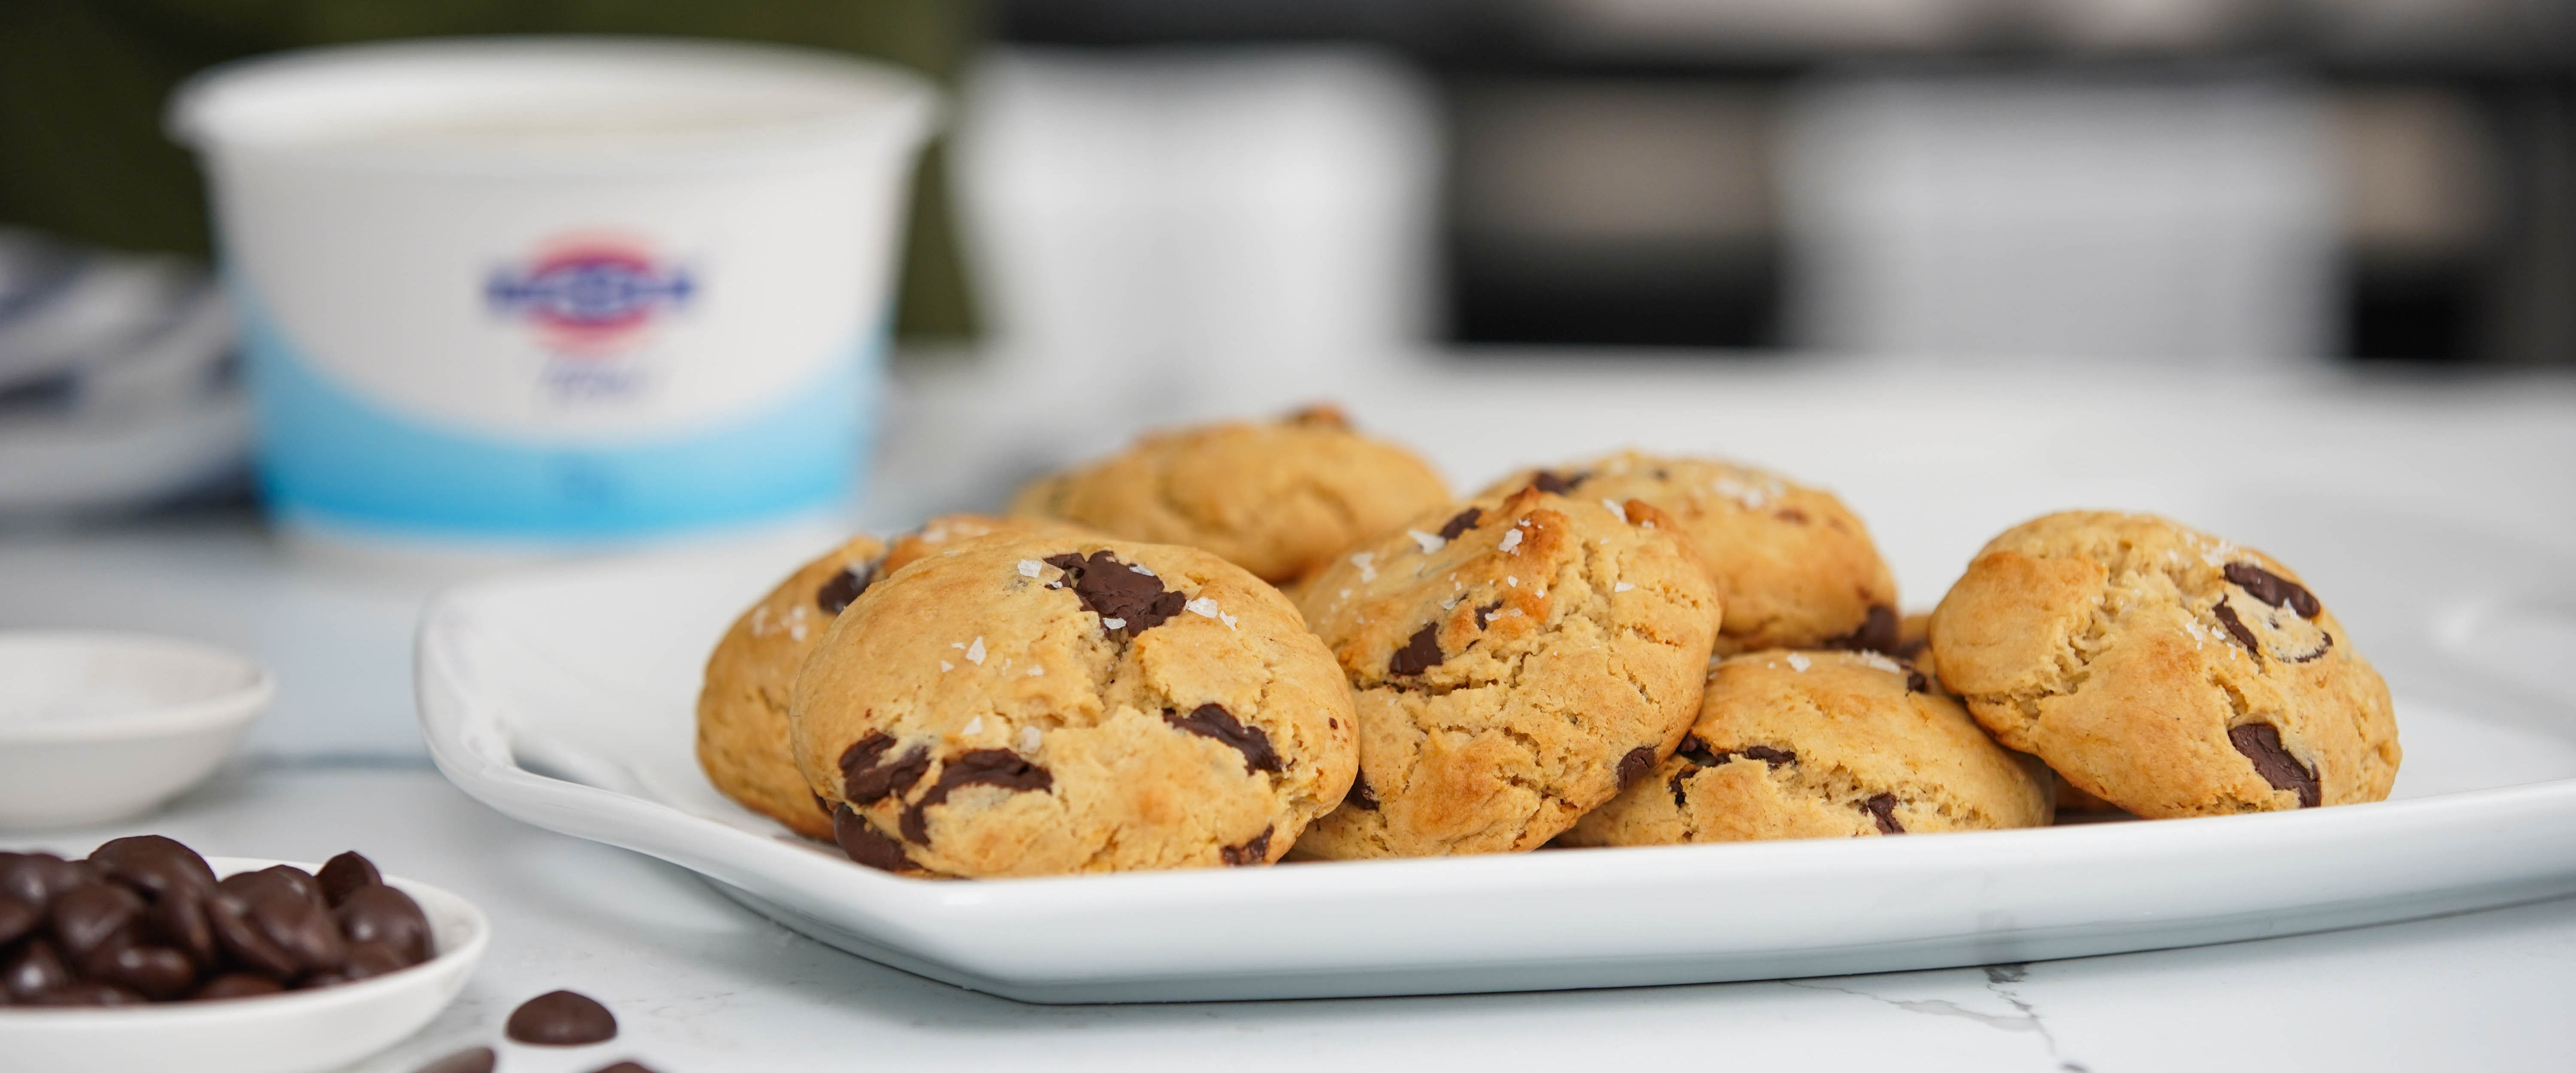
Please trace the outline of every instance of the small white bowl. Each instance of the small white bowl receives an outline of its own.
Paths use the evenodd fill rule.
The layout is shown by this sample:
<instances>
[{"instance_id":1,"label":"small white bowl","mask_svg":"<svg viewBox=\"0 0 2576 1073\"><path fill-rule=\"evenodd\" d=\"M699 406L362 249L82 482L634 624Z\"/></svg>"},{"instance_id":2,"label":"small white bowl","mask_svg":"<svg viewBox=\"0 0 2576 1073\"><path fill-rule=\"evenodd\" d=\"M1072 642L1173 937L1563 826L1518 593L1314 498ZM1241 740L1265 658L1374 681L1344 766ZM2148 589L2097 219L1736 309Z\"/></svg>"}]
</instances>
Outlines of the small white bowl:
<instances>
[{"instance_id":1,"label":"small white bowl","mask_svg":"<svg viewBox=\"0 0 2576 1073\"><path fill-rule=\"evenodd\" d=\"M394 973L336 987L233 1000L112 1007L0 1007L0 1066L26 1073L110 1073L185 1070L195 1073L311 1073L346 1066L391 1046L419 1030L455 999L485 950L491 933L487 919L471 902L433 886L389 876L385 881L415 899L430 923L435 953L430 961ZM318 866L307 863L218 857L207 859L219 877L288 862L310 872Z\"/></svg>"},{"instance_id":2,"label":"small white bowl","mask_svg":"<svg viewBox=\"0 0 2576 1073\"><path fill-rule=\"evenodd\" d=\"M226 650L186 640L137 633L0 631L0 827L63 827L107 822L141 814L195 785L216 768L240 734L274 697L275 681L266 670Z\"/></svg>"}]
</instances>

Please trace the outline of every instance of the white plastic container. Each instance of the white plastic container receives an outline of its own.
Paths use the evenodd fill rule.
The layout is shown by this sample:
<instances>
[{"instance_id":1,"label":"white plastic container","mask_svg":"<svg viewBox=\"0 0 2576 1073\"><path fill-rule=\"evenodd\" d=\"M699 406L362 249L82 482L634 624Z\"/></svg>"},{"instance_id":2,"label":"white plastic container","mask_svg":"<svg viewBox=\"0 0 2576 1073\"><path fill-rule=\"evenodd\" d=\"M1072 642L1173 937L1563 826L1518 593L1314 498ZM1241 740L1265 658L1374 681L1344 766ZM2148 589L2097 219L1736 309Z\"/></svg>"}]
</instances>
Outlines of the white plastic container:
<instances>
[{"instance_id":1,"label":"white plastic container","mask_svg":"<svg viewBox=\"0 0 2576 1073\"><path fill-rule=\"evenodd\" d=\"M889 66L788 47L610 38L488 38L373 45L296 53L215 69L174 95L169 125L206 163L227 283L239 313L258 412L267 501L291 534L398 548L545 549L745 526L832 511L853 495L872 424L910 175L938 105L927 82Z\"/></svg>"}]
</instances>

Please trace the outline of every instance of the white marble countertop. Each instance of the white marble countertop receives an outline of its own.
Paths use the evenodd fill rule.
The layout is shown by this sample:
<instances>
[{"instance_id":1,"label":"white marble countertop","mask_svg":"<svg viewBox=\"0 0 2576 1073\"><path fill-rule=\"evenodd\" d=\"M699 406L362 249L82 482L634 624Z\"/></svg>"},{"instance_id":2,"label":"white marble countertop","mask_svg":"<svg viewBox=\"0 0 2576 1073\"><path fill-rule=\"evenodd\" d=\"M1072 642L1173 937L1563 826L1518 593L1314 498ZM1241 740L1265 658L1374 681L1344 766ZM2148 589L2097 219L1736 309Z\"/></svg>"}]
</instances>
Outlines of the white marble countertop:
<instances>
[{"instance_id":1,"label":"white marble countertop","mask_svg":"<svg viewBox=\"0 0 2576 1073\"><path fill-rule=\"evenodd\" d=\"M0 536L0 628L85 626L148 629L198 637L250 651L280 675L280 701L221 776L153 817L95 830L0 834L0 845L82 852L108 836L157 830L211 853L316 860L354 846L393 872L456 890L492 914L496 942L461 1001L418 1037L361 1068L401 1073L453 1048L491 1042L516 1001L561 986L607 1000L626 1026L617 1042L565 1052L501 1045L510 1073L581 1072L632 1056L665 1073L752 1068L1158 1069L1603 1066L1615 1061L2028 1070L2531 1068L2576 1065L2576 1032L2562 1009L2576 993L2576 899L2394 925L2196 949L1864 977L1566 993L1120 1007L1039 1007L967 992L886 969L791 935L662 862L526 827L467 799L426 764L411 717L408 643L431 578L315 565L283 551L251 519L218 515ZM1874 526L1914 604L1928 604L1982 537L2036 510L2079 504L2132 506L2272 528L2246 538L2297 561L2296 546L2333 539L2244 505L2336 500L2451 520L2482 538L2576 553L2576 385L2562 378L2425 385L2310 374L2165 380L2156 388L2102 373L2020 379L1992 371L1967 379L1860 366L1599 364L1581 373L1494 361L1422 366L1335 390L1366 425L1397 429L1471 487L1518 458L1552 458L1625 442L1744 455L1841 490ZM1265 409L1314 391L1211 385L1086 414L1036 406L1063 393L999 402L989 372L914 369L897 404L866 520L883 528L990 499L1041 459L1106 446L1138 423ZM2576 693L2541 680L2534 688L2576 706Z\"/></svg>"}]
</instances>

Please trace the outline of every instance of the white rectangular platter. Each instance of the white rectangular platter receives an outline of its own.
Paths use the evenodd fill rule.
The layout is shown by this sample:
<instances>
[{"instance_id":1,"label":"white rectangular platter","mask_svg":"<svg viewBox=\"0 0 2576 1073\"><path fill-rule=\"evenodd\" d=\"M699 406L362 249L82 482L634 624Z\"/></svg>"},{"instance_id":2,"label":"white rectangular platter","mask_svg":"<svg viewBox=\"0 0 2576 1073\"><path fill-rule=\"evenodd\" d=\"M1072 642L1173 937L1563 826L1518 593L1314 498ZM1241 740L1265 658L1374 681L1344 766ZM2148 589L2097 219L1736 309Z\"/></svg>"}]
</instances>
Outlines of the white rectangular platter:
<instances>
[{"instance_id":1,"label":"white rectangular platter","mask_svg":"<svg viewBox=\"0 0 2576 1073\"><path fill-rule=\"evenodd\" d=\"M430 608L417 639L417 685L424 732L437 765L455 784L504 813L541 827L642 852L701 873L727 894L801 933L864 957L963 987L1040 1003L1212 1000L1584 988L1853 973L2033 960L2229 941L2405 919L2576 893L2576 695L2552 683L2576 653L2576 571L2553 554L2504 544L2478 549L2394 529L2383 515L2308 576L2339 575L2355 591L2337 605L2394 683L2407 759L2393 801L2290 813L1937 836L1530 853L1526 855L978 882L905 880L851 864L721 797L693 758L693 706L704 656L735 613L795 564L774 548L622 560L487 581L448 593ZM2375 567L2430 544L2457 556L2419 588Z\"/></svg>"}]
</instances>

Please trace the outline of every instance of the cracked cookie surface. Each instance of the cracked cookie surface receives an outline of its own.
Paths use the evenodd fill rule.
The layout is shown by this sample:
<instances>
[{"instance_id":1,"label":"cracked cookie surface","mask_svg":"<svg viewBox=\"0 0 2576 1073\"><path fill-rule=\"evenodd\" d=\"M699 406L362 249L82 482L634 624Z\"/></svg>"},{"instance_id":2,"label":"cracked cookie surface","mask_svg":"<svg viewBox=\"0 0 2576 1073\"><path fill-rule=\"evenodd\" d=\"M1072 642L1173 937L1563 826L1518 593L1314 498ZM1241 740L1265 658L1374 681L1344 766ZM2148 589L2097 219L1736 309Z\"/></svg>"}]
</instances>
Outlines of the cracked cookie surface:
<instances>
[{"instance_id":1,"label":"cracked cookie surface","mask_svg":"<svg viewBox=\"0 0 2576 1073\"><path fill-rule=\"evenodd\" d=\"M1997 746L1955 700L1936 691L1915 668L1878 653L1770 650L1727 658L1712 671L1696 722L1678 751L1608 804L1586 816L1558 842L1570 846L1615 846L1932 833L2040 826L2050 822L2048 787L2037 761Z\"/></svg>"},{"instance_id":2,"label":"cracked cookie surface","mask_svg":"<svg viewBox=\"0 0 2576 1073\"><path fill-rule=\"evenodd\" d=\"M1942 680L2004 745L2039 755L2073 786L2141 817L2156 818L2278 810L2385 799L2401 760L2395 716L2383 680L2357 653L2339 621L2290 569L2267 555L2150 515L2071 511L2045 516L2008 531L1986 544L1934 614L1929 639Z\"/></svg>"},{"instance_id":3,"label":"cracked cookie surface","mask_svg":"<svg viewBox=\"0 0 2576 1073\"><path fill-rule=\"evenodd\" d=\"M1694 715L1719 612L1708 578L1668 519L1641 500L1612 507L1531 489L1449 508L1415 519L1413 527L1342 557L1305 587L1302 606L1356 691L1361 772L1341 807L1313 826L1296 845L1301 857L1349 858L1523 851L1542 845L1671 753Z\"/></svg>"},{"instance_id":4,"label":"cracked cookie surface","mask_svg":"<svg viewBox=\"0 0 2576 1073\"><path fill-rule=\"evenodd\" d=\"M1342 799L1357 761L1351 696L1329 654L1282 595L1242 569L1199 549L1089 538L989 536L894 571L858 599L825 636L796 682L791 721L794 757L812 791L834 807L837 840L855 861L888 870L966 878L1269 863L1285 853L1305 826Z\"/></svg>"},{"instance_id":5,"label":"cracked cookie surface","mask_svg":"<svg viewBox=\"0 0 2576 1073\"><path fill-rule=\"evenodd\" d=\"M1344 550L1449 501L1448 488L1427 463L1405 448L1356 434L1336 410L1320 406L1274 422L1228 422L1150 434L1115 456L1031 482L1013 498L1011 514L1065 519L1123 539L1187 545L1215 553L1268 581L1284 583L1306 576Z\"/></svg>"},{"instance_id":6,"label":"cracked cookie surface","mask_svg":"<svg viewBox=\"0 0 2576 1073\"><path fill-rule=\"evenodd\" d=\"M1862 522L1836 496L1755 468L1709 459L1652 455L1631 451L1552 470L1523 470L1489 487L1483 495L1496 495L1536 483L1575 498L1647 501L1673 518L1686 534L1710 576L1725 613L1716 648L1723 654L1769 648L1855 648L1886 651L1897 645L1896 589L1892 576Z\"/></svg>"},{"instance_id":7,"label":"cracked cookie surface","mask_svg":"<svg viewBox=\"0 0 2576 1073\"><path fill-rule=\"evenodd\" d=\"M935 518L888 544L861 534L803 565L739 616L709 656L696 709L697 754L702 769L721 793L809 838L832 838L832 817L811 792L790 755L787 711L796 675L835 617L876 579L917 559L996 532L1078 531L1052 522L953 514Z\"/></svg>"}]
</instances>

